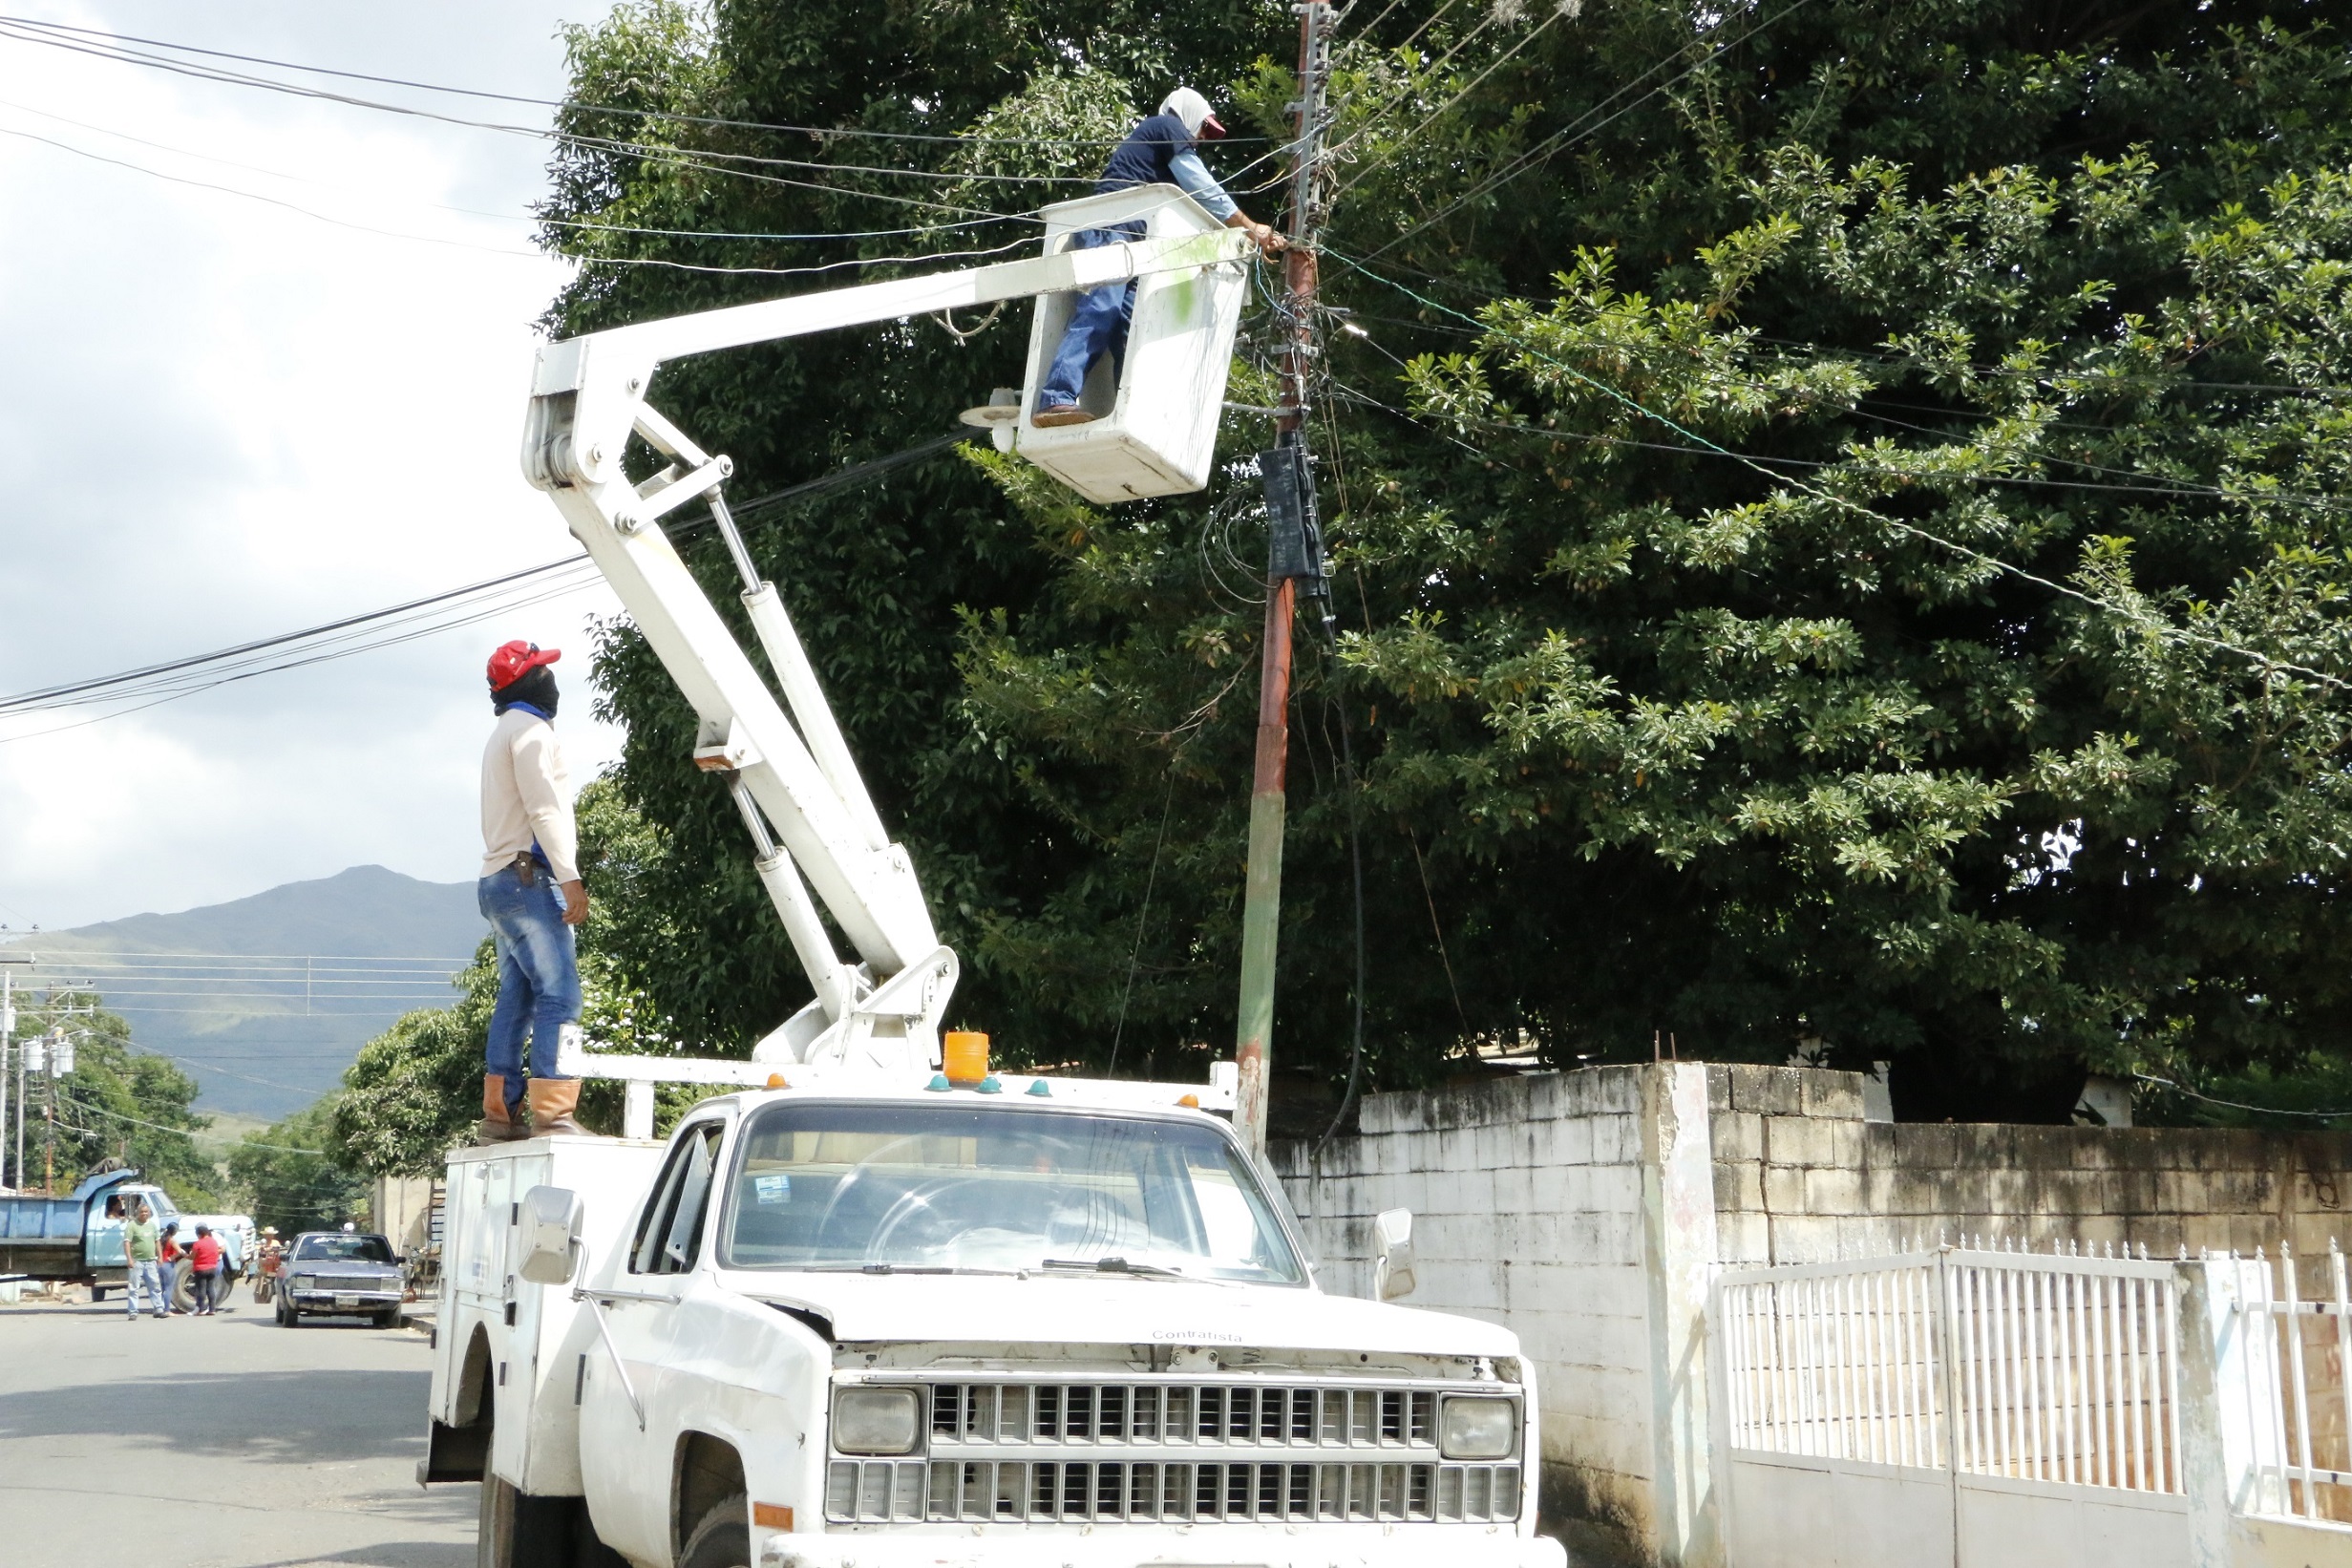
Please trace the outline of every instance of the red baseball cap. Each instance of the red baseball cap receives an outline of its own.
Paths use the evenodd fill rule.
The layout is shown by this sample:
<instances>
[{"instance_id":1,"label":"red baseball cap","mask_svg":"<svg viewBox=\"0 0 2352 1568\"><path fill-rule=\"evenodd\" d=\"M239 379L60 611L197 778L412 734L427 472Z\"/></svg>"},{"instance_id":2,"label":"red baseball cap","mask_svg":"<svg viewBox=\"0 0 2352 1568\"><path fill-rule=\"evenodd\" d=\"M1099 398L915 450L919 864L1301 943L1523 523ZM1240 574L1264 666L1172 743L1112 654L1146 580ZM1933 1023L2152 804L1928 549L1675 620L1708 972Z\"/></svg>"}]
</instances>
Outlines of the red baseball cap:
<instances>
[{"instance_id":1,"label":"red baseball cap","mask_svg":"<svg viewBox=\"0 0 2352 1568\"><path fill-rule=\"evenodd\" d=\"M492 690L501 689L535 668L557 662L562 657L560 649L542 649L537 645L519 639L507 642L497 648L490 657L487 666L487 680Z\"/></svg>"}]
</instances>

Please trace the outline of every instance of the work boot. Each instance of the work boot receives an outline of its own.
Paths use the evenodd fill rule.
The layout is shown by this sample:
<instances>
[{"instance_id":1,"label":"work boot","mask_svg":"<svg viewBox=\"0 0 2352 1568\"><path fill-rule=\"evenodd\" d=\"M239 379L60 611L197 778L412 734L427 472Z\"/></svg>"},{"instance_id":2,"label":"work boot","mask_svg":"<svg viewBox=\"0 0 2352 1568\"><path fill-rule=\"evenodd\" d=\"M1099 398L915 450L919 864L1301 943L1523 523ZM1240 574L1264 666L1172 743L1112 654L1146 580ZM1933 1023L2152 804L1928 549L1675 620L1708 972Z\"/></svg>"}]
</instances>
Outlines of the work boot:
<instances>
[{"instance_id":1,"label":"work boot","mask_svg":"<svg viewBox=\"0 0 2352 1568\"><path fill-rule=\"evenodd\" d=\"M1094 421L1098 417L1074 403L1043 408L1034 414L1032 421L1034 427L1047 429L1078 425Z\"/></svg>"},{"instance_id":2,"label":"work boot","mask_svg":"<svg viewBox=\"0 0 2352 1568\"><path fill-rule=\"evenodd\" d=\"M487 1074L484 1079L483 1099L483 1116L477 1133L477 1145L490 1145L527 1138L530 1133L512 1119L506 1100L504 1076L498 1074Z\"/></svg>"},{"instance_id":3,"label":"work boot","mask_svg":"<svg viewBox=\"0 0 2352 1568\"><path fill-rule=\"evenodd\" d=\"M573 1115L579 1097L580 1084L577 1078L533 1078L527 1090L532 1117L532 1135L564 1134L571 1135L592 1135Z\"/></svg>"}]
</instances>

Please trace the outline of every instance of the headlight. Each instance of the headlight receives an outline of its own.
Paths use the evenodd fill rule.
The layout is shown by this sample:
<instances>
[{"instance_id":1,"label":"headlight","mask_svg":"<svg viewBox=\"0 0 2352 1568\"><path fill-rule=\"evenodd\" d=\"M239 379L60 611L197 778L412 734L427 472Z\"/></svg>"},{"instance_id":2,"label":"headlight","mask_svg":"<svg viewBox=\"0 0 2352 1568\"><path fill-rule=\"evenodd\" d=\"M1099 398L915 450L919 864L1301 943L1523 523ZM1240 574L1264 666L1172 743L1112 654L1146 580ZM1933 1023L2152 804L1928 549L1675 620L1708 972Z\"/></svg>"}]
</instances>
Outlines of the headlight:
<instances>
[{"instance_id":1,"label":"headlight","mask_svg":"<svg viewBox=\"0 0 2352 1568\"><path fill-rule=\"evenodd\" d=\"M841 1389L836 1396L833 1409L833 1446L846 1454L895 1455L913 1451L918 1442L920 1402L913 1388L858 1388Z\"/></svg>"},{"instance_id":2,"label":"headlight","mask_svg":"<svg viewBox=\"0 0 2352 1568\"><path fill-rule=\"evenodd\" d=\"M1452 1397L1444 1400L1441 1421L1440 1449L1445 1458L1463 1460L1494 1460L1509 1457L1516 1447L1518 1420L1516 1403L1506 1398Z\"/></svg>"}]
</instances>

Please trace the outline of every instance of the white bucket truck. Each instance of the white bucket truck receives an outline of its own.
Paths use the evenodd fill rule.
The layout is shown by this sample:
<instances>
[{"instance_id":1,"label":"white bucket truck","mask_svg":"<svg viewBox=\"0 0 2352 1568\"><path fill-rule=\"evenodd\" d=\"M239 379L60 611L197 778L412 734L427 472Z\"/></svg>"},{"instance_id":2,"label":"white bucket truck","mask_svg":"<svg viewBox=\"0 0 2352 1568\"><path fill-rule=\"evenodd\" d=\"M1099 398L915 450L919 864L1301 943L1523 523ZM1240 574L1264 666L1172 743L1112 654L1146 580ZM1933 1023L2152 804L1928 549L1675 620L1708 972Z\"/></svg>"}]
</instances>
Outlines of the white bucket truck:
<instances>
[{"instance_id":1,"label":"white bucket truck","mask_svg":"<svg viewBox=\"0 0 2352 1568\"><path fill-rule=\"evenodd\" d=\"M816 999L738 1061L566 1053L565 1070L627 1081L626 1137L545 1137L454 1153L424 1481L481 1480L483 1568L1561 1568L1560 1548L1535 1536L1536 1389L1513 1334L1492 1324L1324 1294L1280 1188L1231 1132L1232 1065L1197 1086L992 1073L984 1035L940 1032L958 964L937 940L909 859L880 825L773 587L757 577L720 497L729 471L645 401L660 361L817 329L1030 296L1141 279L1129 374L1150 364L1215 408L1238 316L1244 242L1166 186L1085 202L1086 222L1148 219L1144 240L629 327L553 345L540 354L524 466L558 503L703 721L696 758L731 788ZM1155 417L1099 433L1083 457L1091 493L1162 493L1205 476L1216 420ZM705 497L744 578L746 609L777 681L773 694L656 525L661 516ZM1376 1227L1383 1298L1412 1289L1408 1215ZM653 1141L652 1085L689 1081L717 1091ZM669 461L634 484L619 463L632 434ZM819 899L858 954L844 962L816 912ZM1110 387L1108 405L1141 410L1150 399Z\"/></svg>"}]
</instances>

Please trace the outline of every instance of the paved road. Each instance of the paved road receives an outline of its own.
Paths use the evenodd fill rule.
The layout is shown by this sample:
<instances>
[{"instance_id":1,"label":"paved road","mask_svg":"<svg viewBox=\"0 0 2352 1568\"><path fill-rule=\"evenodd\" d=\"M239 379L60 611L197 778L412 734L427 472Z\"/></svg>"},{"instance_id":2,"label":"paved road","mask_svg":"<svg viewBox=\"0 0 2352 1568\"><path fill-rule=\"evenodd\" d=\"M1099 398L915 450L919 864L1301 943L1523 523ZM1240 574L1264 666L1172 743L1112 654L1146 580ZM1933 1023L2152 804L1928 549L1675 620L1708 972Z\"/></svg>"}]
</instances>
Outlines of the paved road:
<instances>
[{"instance_id":1,"label":"paved road","mask_svg":"<svg viewBox=\"0 0 2352 1568\"><path fill-rule=\"evenodd\" d=\"M473 1568L477 1487L417 1488L430 1356L421 1333L327 1324L283 1331L239 1288L231 1314L127 1323L119 1306L0 1306L0 1559L12 1568L77 1568L104 1563L151 1568Z\"/></svg>"}]
</instances>

